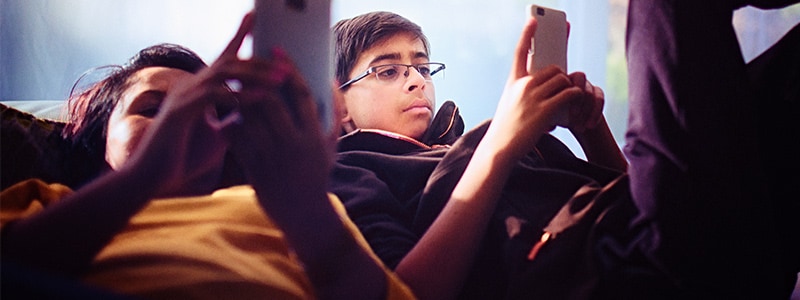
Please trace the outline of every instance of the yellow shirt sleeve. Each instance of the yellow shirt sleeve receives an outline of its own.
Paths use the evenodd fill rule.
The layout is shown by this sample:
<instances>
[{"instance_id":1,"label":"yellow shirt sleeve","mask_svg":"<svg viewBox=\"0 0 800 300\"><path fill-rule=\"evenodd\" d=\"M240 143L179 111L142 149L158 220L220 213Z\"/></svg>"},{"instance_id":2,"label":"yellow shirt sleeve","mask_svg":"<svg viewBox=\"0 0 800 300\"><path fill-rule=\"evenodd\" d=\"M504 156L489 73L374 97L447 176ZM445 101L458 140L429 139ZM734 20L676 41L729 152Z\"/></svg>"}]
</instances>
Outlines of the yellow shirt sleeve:
<instances>
[{"instance_id":1,"label":"yellow shirt sleeve","mask_svg":"<svg viewBox=\"0 0 800 300\"><path fill-rule=\"evenodd\" d=\"M387 281L387 290L386 299L390 300L399 299L416 299L416 298L410 288L404 283L400 279L394 272L388 269L371 249L369 245L354 223L348 217L344 206L336 195L328 193L332 205L340 217L345 226L355 239L367 252L385 272Z\"/></svg>"},{"instance_id":2,"label":"yellow shirt sleeve","mask_svg":"<svg viewBox=\"0 0 800 300\"><path fill-rule=\"evenodd\" d=\"M48 184L39 179L31 179L17 183L0 192L0 228L15 220L22 219L39 212L45 207L58 201L63 198L72 194L73 192L69 187L59 184Z\"/></svg>"}]
</instances>

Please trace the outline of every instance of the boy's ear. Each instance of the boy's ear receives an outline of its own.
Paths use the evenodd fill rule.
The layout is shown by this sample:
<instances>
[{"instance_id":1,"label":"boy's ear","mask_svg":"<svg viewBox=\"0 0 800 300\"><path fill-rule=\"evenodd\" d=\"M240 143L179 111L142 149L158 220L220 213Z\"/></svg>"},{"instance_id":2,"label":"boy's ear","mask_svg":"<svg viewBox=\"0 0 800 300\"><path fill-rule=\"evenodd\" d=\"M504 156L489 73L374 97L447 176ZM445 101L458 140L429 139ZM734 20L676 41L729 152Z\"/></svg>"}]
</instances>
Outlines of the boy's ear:
<instances>
[{"instance_id":1,"label":"boy's ear","mask_svg":"<svg viewBox=\"0 0 800 300\"><path fill-rule=\"evenodd\" d=\"M352 122L352 118L349 114L344 100L344 94L336 88L334 90L334 119L339 123L335 126L339 126L347 132L353 131L354 124ZM334 87L338 87L338 84L334 84Z\"/></svg>"},{"instance_id":2,"label":"boy's ear","mask_svg":"<svg viewBox=\"0 0 800 300\"><path fill-rule=\"evenodd\" d=\"M334 95L333 99L334 113L334 119L340 122L344 122L349 121L349 115L346 107L343 93L337 88L334 88L337 86L334 82L334 87L333 93Z\"/></svg>"},{"instance_id":3,"label":"boy's ear","mask_svg":"<svg viewBox=\"0 0 800 300\"><path fill-rule=\"evenodd\" d=\"M338 110L338 114L337 114L341 123L347 123L352 121L352 117L349 114L346 108L346 106L342 105L337 108Z\"/></svg>"},{"instance_id":4,"label":"boy's ear","mask_svg":"<svg viewBox=\"0 0 800 300\"><path fill-rule=\"evenodd\" d=\"M356 127L352 119L352 118L347 111L346 107L343 104L339 109L339 114L337 114L341 117L339 118L341 127L345 132L350 132L356 129Z\"/></svg>"}]
</instances>

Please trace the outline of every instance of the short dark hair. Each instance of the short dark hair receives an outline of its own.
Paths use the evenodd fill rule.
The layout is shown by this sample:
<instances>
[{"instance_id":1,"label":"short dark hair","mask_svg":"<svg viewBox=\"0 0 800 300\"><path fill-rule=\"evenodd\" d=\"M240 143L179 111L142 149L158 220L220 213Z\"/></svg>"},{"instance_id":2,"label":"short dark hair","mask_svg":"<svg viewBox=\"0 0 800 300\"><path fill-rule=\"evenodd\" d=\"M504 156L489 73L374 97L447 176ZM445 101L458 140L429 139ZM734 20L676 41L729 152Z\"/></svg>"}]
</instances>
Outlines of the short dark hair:
<instances>
[{"instance_id":1,"label":"short dark hair","mask_svg":"<svg viewBox=\"0 0 800 300\"><path fill-rule=\"evenodd\" d=\"M333 30L336 69L335 74L337 82L341 84L349 80L349 75L357 60L359 55L381 41L401 33L410 33L421 40L428 55L429 53L429 43L420 26L401 16L394 13L381 11L363 14L352 18L339 21L334 25Z\"/></svg>"},{"instance_id":2,"label":"short dark hair","mask_svg":"<svg viewBox=\"0 0 800 300\"><path fill-rule=\"evenodd\" d=\"M124 65L118 65L106 66L88 71L110 70L110 74L83 91L72 91L68 101L68 123L63 132L64 137L71 140L75 146L84 147L90 153L104 157L107 134L107 124L113 111L123 94L130 86L130 77L138 71L148 67L167 67L195 73L207 66L198 55L189 49L179 45L165 43L151 46L141 50Z\"/></svg>"}]
</instances>

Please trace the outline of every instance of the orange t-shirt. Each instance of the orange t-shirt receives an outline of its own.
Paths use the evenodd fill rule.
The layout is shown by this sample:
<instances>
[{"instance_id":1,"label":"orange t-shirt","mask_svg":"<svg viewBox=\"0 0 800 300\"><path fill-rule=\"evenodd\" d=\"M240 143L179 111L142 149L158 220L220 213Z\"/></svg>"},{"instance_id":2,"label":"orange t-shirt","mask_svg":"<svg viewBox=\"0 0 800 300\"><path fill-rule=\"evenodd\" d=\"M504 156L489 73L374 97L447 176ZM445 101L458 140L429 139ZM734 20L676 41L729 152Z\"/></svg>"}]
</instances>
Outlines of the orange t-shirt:
<instances>
[{"instance_id":1,"label":"orange t-shirt","mask_svg":"<svg viewBox=\"0 0 800 300\"><path fill-rule=\"evenodd\" d=\"M282 232L262 210L250 185L217 190L212 195L153 200L131 219L128 226L113 239L95 258L89 271L83 278L84 282L124 294L141 296L146 298L241 299L314 299L312 286L300 263L288 246ZM56 184L49 185L37 180L31 180L3 191L0 212L3 226L10 221L31 215L71 193L68 187ZM390 271L385 268L387 276L387 299L413 299L413 293ZM331 195L331 201L347 227L363 247L370 249L357 229L347 217L343 206L335 196Z\"/></svg>"}]
</instances>

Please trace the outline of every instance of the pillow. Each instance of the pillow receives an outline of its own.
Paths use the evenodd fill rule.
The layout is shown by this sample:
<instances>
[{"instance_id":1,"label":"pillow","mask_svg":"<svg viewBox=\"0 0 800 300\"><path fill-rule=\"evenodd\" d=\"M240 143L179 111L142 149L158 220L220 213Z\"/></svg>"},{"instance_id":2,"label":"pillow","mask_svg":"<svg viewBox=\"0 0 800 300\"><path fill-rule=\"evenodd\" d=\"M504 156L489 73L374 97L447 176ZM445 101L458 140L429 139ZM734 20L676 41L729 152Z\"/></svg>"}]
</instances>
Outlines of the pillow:
<instances>
[{"instance_id":1,"label":"pillow","mask_svg":"<svg viewBox=\"0 0 800 300\"><path fill-rule=\"evenodd\" d=\"M6 101L0 101L0 103L17 110L29 113L38 118L59 121L66 121L66 117L63 113L66 105L66 100L10 100Z\"/></svg>"},{"instance_id":2,"label":"pillow","mask_svg":"<svg viewBox=\"0 0 800 300\"><path fill-rule=\"evenodd\" d=\"M71 141L62 137L61 132L67 123L38 117L0 103L0 116L2 120L0 127L0 179L0 189L4 189L18 182L32 178L38 178L48 182L58 182L75 189L97 175L105 164L102 157L93 157L86 149L72 145Z\"/></svg>"}]
</instances>

